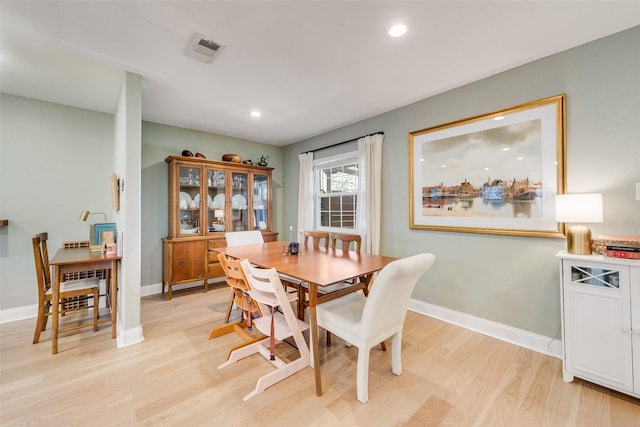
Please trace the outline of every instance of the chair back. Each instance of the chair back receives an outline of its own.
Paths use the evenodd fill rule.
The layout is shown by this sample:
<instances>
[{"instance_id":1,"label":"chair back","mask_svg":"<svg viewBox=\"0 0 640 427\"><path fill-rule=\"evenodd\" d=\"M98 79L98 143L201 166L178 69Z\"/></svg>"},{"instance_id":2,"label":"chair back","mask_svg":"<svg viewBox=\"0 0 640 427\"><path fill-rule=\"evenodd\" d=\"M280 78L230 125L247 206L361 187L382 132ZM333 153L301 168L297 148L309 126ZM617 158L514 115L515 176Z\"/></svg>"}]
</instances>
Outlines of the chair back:
<instances>
[{"instance_id":1,"label":"chair back","mask_svg":"<svg viewBox=\"0 0 640 427\"><path fill-rule=\"evenodd\" d=\"M47 245L48 233L44 232L36 235L32 239L34 258L38 287L39 301L44 301L46 292L51 286L51 278Z\"/></svg>"},{"instance_id":2,"label":"chair back","mask_svg":"<svg viewBox=\"0 0 640 427\"><path fill-rule=\"evenodd\" d=\"M313 248L319 248L321 242L323 238L324 240L323 247L328 250L330 238L330 234L328 232L308 231L303 231L304 240L304 244L306 248L308 245L308 240L311 239L312 241Z\"/></svg>"},{"instance_id":3,"label":"chair back","mask_svg":"<svg viewBox=\"0 0 640 427\"><path fill-rule=\"evenodd\" d=\"M431 267L435 260L435 255L428 253L424 253L393 261L382 269L372 284L363 310L360 327L357 334L361 338L368 340L395 327L401 327L404 322L410 296L419 278Z\"/></svg>"},{"instance_id":4,"label":"chair back","mask_svg":"<svg viewBox=\"0 0 640 427\"><path fill-rule=\"evenodd\" d=\"M253 230L249 231L245 231L229 232L225 234L226 245L229 247L256 244L260 244L264 243L264 240L262 234L259 230Z\"/></svg>"},{"instance_id":5,"label":"chair back","mask_svg":"<svg viewBox=\"0 0 640 427\"><path fill-rule=\"evenodd\" d=\"M357 234L339 234L335 233L337 234L332 234L331 239L331 246L335 251L337 241L341 241L341 248L344 250L350 250L351 242L354 242L354 251L360 254L361 242L361 236Z\"/></svg>"},{"instance_id":6,"label":"chair back","mask_svg":"<svg viewBox=\"0 0 640 427\"><path fill-rule=\"evenodd\" d=\"M265 269L253 267L248 260L244 259L240 261L240 265L244 270L248 283L252 290L262 292L275 294L276 292L277 282L282 289L282 284L275 268Z\"/></svg>"},{"instance_id":7,"label":"chair back","mask_svg":"<svg viewBox=\"0 0 640 427\"><path fill-rule=\"evenodd\" d=\"M225 254L221 253L218 255L218 259L226 275L226 281L228 285L237 290L246 291L250 289L247 282L246 277L240 265L240 260L232 258L227 258Z\"/></svg>"}]
</instances>

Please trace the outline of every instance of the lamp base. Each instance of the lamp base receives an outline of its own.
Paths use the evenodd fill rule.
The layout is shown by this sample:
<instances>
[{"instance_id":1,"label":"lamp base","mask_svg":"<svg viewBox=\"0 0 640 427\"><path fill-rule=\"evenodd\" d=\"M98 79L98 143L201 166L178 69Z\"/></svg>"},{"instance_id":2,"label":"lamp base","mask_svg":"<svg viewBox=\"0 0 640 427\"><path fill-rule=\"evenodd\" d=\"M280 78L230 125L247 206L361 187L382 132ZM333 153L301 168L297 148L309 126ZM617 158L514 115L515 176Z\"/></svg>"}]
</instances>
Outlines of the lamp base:
<instances>
[{"instance_id":1,"label":"lamp base","mask_svg":"<svg viewBox=\"0 0 640 427\"><path fill-rule=\"evenodd\" d=\"M591 244L591 230L587 227L583 225L574 225L569 228L567 236L567 251L572 254L583 255L592 255Z\"/></svg>"}]
</instances>

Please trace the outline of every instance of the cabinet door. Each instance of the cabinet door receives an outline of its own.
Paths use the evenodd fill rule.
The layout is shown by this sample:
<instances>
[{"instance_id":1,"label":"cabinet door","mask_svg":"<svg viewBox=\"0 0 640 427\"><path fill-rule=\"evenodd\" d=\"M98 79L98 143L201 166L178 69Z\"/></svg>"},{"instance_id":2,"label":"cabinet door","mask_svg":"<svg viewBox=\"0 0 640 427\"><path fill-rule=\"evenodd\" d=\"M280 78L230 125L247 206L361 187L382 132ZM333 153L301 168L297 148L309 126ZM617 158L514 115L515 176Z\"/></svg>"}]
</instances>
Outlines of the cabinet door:
<instances>
[{"instance_id":1,"label":"cabinet door","mask_svg":"<svg viewBox=\"0 0 640 427\"><path fill-rule=\"evenodd\" d=\"M640 395L640 266L630 268L630 283L632 326L633 363L634 369L634 392L636 395Z\"/></svg>"},{"instance_id":2,"label":"cabinet door","mask_svg":"<svg viewBox=\"0 0 640 427\"><path fill-rule=\"evenodd\" d=\"M250 230L249 226L253 220L248 204L250 199L248 192L249 182L249 174L244 172L232 171L231 176L231 200L229 204L230 210L231 230L236 231ZM229 231L229 226L227 228Z\"/></svg>"},{"instance_id":3,"label":"cabinet door","mask_svg":"<svg viewBox=\"0 0 640 427\"><path fill-rule=\"evenodd\" d=\"M171 244L172 256L172 272L171 283L200 279L205 277L206 260L202 258L206 256L206 248L205 250L206 241L200 240L195 241L181 242L175 242Z\"/></svg>"},{"instance_id":4,"label":"cabinet door","mask_svg":"<svg viewBox=\"0 0 640 427\"><path fill-rule=\"evenodd\" d=\"M271 230L271 213L269 208L271 205L269 188L271 188L270 175L265 174L255 173L253 176L253 191L252 204L254 220L254 224L253 229L266 230Z\"/></svg>"},{"instance_id":5,"label":"cabinet door","mask_svg":"<svg viewBox=\"0 0 640 427\"><path fill-rule=\"evenodd\" d=\"M204 171L207 177L207 205L206 210L207 226L206 230L206 234L221 233L226 230L226 203L230 197L227 190L228 172L222 169L216 168L208 168Z\"/></svg>"},{"instance_id":6,"label":"cabinet door","mask_svg":"<svg viewBox=\"0 0 640 427\"><path fill-rule=\"evenodd\" d=\"M633 386L631 334L629 332L630 324L629 269L623 266L601 263L563 260L564 331L565 369L579 377L616 388L631 391Z\"/></svg>"},{"instance_id":7,"label":"cabinet door","mask_svg":"<svg viewBox=\"0 0 640 427\"><path fill-rule=\"evenodd\" d=\"M179 223L177 228L179 236L198 235L202 234L200 226L201 216L201 204L204 209L207 203L201 203L202 168L196 165L184 164L177 165L177 174L179 193L175 202L178 204L178 211L177 220Z\"/></svg>"}]
</instances>

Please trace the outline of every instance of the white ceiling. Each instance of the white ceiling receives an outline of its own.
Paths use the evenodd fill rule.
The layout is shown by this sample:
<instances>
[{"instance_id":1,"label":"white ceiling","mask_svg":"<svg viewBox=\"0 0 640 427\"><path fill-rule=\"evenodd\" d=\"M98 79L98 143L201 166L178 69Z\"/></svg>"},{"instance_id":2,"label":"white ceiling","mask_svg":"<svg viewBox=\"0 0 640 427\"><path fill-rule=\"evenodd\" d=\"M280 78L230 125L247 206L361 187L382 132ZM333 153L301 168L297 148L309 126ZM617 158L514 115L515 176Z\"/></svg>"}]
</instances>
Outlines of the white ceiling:
<instances>
[{"instance_id":1,"label":"white ceiling","mask_svg":"<svg viewBox=\"0 0 640 427\"><path fill-rule=\"evenodd\" d=\"M314 136L399 107L549 55L640 24L640 1L200 1L0 1L0 88L1 92L109 113L114 113L124 69L142 75L142 115L145 120L237 137L280 146ZM182 54L197 32L226 46L211 64L200 63ZM399 21L410 28L404 37L392 40L384 31ZM248 115L253 108L262 111L262 117L256 119Z\"/></svg>"}]
</instances>

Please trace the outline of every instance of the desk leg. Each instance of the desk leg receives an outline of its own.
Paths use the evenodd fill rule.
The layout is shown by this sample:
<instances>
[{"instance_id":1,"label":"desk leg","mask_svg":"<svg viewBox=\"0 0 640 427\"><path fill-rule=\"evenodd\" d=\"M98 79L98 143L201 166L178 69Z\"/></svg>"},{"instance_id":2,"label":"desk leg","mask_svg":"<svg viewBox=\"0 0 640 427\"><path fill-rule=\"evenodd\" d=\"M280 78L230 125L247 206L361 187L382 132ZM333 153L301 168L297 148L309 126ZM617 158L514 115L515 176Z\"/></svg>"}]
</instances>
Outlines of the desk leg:
<instances>
[{"instance_id":1,"label":"desk leg","mask_svg":"<svg viewBox=\"0 0 640 427\"><path fill-rule=\"evenodd\" d=\"M112 261L111 276L111 308L112 330L112 339L115 339L117 335L117 292L118 286L117 282L118 274L118 263L117 259Z\"/></svg>"},{"instance_id":2,"label":"desk leg","mask_svg":"<svg viewBox=\"0 0 640 427\"><path fill-rule=\"evenodd\" d=\"M317 323L317 315L316 311L317 299L317 284L313 283L309 283L309 300L310 322L310 343L312 347L312 354L313 356L312 365L315 374L316 392L316 396L322 396L321 376L319 356L319 333Z\"/></svg>"},{"instance_id":3,"label":"desk leg","mask_svg":"<svg viewBox=\"0 0 640 427\"><path fill-rule=\"evenodd\" d=\"M56 354L58 351L58 338L59 316L59 299L60 277L60 267L54 264L53 269L53 276L52 303L51 301L52 309L52 354Z\"/></svg>"}]
</instances>

